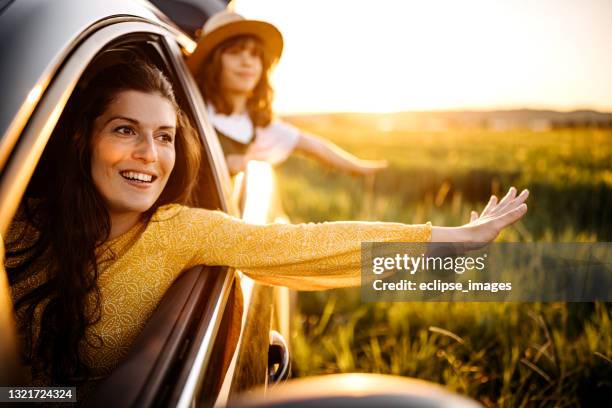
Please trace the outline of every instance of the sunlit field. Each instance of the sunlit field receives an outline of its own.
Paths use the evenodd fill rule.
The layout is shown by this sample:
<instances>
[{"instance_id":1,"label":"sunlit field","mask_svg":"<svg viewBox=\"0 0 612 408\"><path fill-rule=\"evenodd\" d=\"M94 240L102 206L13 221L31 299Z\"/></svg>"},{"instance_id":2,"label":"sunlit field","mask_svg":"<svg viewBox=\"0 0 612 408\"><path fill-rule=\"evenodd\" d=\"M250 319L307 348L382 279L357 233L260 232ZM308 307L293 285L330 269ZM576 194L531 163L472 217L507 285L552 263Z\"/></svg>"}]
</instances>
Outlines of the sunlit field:
<instances>
[{"instance_id":1,"label":"sunlit field","mask_svg":"<svg viewBox=\"0 0 612 408\"><path fill-rule=\"evenodd\" d=\"M515 407L544 406L596 406L612 394L612 314L609 305L600 303L547 304L523 303L361 303L358 288L322 292L303 292L299 294L292 341L294 376L344 372L386 373L416 377L445 384L448 388L475 398L487 406ZM391 167L372 179L357 178L327 170L307 159L292 158L277 170L284 208L293 222L353 219L422 223L429 220L438 225L459 225L468 221L470 209L480 209L492 193L500 193L512 185L530 190L529 209L526 219L500 236L501 241L551 241L559 242L612 241L612 130L558 130L543 132L518 131L512 132L466 131L431 133L403 132L385 132L364 128L319 126L313 123L308 129L326 137L361 157L388 159Z\"/></svg>"}]
</instances>

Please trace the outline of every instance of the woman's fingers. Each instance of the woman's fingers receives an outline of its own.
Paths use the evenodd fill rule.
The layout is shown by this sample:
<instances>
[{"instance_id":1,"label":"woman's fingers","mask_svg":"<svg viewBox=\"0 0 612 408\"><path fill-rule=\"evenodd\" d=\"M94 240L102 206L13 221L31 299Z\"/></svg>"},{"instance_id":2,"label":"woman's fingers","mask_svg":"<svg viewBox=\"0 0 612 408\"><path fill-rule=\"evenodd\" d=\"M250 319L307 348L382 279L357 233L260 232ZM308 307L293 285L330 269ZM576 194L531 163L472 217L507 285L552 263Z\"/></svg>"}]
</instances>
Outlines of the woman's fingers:
<instances>
[{"instance_id":1,"label":"woman's fingers","mask_svg":"<svg viewBox=\"0 0 612 408\"><path fill-rule=\"evenodd\" d=\"M529 195L529 191L526 189L524 189L513 201L511 204L513 206L517 206L525 202Z\"/></svg>"},{"instance_id":2,"label":"woman's fingers","mask_svg":"<svg viewBox=\"0 0 612 408\"><path fill-rule=\"evenodd\" d=\"M373 167L379 169L383 169L388 167L388 162L385 160L369 160L368 163L370 167Z\"/></svg>"},{"instance_id":3,"label":"woman's fingers","mask_svg":"<svg viewBox=\"0 0 612 408\"><path fill-rule=\"evenodd\" d=\"M363 160L352 172L353 174L361 176L368 176L373 175L382 170L388 167L388 163L385 161L367 161Z\"/></svg>"},{"instance_id":4,"label":"woman's fingers","mask_svg":"<svg viewBox=\"0 0 612 408\"><path fill-rule=\"evenodd\" d=\"M489 242L495 239L500 232L505 228L520 220L527 213L527 205L524 203L529 195L529 191L525 189L516 197L516 190L513 186L498 204L496 196L492 196L482 213L479 215L473 210L470 215L470 223L476 221L471 231L478 231L471 239L481 240L475 242Z\"/></svg>"},{"instance_id":5,"label":"woman's fingers","mask_svg":"<svg viewBox=\"0 0 612 408\"><path fill-rule=\"evenodd\" d=\"M388 167L388 162L384 160L362 160L360 164L360 169L362 173L366 174L370 174L384 169Z\"/></svg>"},{"instance_id":6,"label":"woman's fingers","mask_svg":"<svg viewBox=\"0 0 612 408\"><path fill-rule=\"evenodd\" d=\"M499 214L507 205L510 202L516 197L516 188L512 186L508 191L507 193L498 204L495 209L495 212Z\"/></svg>"},{"instance_id":7,"label":"woman's fingers","mask_svg":"<svg viewBox=\"0 0 612 408\"><path fill-rule=\"evenodd\" d=\"M479 216L477 212L475 211L471 211L470 220L470 222L472 222L478 219Z\"/></svg>"},{"instance_id":8,"label":"woman's fingers","mask_svg":"<svg viewBox=\"0 0 612 408\"><path fill-rule=\"evenodd\" d=\"M496 207L497 203L497 197L494 195L492 195L489 201L483 210L480 216L482 217L488 215Z\"/></svg>"},{"instance_id":9,"label":"woman's fingers","mask_svg":"<svg viewBox=\"0 0 612 408\"><path fill-rule=\"evenodd\" d=\"M516 222L522 218L526 214L527 210L527 205L523 203L517 207L504 213L504 214L498 217L494 221L497 229L501 231L504 228Z\"/></svg>"},{"instance_id":10,"label":"woman's fingers","mask_svg":"<svg viewBox=\"0 0 612 408\"><path fill-rule=\"evenodd\" d=\"M496 210L497 214L505 213L506 212L511 210L517 207L524 202L527 198L529 194L528 190L524 189L520 194L511 200L510 200L503 205L500 204Z\"/></svg>"}]
</instances>

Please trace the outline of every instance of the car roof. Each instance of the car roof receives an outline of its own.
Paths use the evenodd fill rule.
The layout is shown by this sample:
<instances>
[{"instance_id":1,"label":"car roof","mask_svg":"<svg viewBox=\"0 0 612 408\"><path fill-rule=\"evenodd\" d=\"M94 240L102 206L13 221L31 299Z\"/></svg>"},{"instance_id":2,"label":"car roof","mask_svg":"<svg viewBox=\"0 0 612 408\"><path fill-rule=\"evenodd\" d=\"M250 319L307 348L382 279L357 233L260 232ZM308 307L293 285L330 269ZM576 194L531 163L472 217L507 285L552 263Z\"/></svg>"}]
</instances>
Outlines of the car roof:
<instances>
[{"instance_id":1,"label":"car roof","mask_svg":"<svg viewBox=\"0 0 612 408\"><path fill-rule=\"evenodd\" d=\"M37 92L45 88L60 63L86 30L93 25L113 17L135 17L166 26L172 24L148 1L137 0L20 0L4 4L4 8L0 10L0 42L3 46L0 51L0 77L2 93L2 108L0 112L0 142L8 131L19 110L26 101L37 97Z\"/></svg>"},{"instance_id":2,"label":"car roof","mask_svg":"<svg viewBox=\"0 0 612 408\"><path fill-rule=\"evenodd\" d=\"M230 0L149 0L185 32L195 38L196 31L201 28L206 20L212 15L225 9Z\"/></svg>"}]
</instances>

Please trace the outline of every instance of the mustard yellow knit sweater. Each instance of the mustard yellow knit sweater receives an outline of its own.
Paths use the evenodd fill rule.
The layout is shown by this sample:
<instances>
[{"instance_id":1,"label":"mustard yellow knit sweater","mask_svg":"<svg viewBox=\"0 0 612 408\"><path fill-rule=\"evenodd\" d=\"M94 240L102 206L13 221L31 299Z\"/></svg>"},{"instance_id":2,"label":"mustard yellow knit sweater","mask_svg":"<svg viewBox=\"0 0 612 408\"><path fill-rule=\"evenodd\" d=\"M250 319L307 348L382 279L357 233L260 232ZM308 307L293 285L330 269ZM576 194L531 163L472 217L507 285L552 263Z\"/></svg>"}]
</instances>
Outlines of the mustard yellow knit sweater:
<instances>
[{"instance_id":1,"label":"mustard yellow knit sweater","mask_svg":"<svg viewBox=\"0 0 612 408\"><path fill-rule=\"evenodd\" d=\"M253 225L219 211L191 208L175 204L170 204L159 208L147 224L142 223L104 245L98 256L100 273L98 282L102 298L102 312L100 321L88 329L88 336L99 335L103 341L102 348L94 348L83 342L81 354L95 376L106 376L119 363L169 287L182 271L196 265L226 265L239 269L248 276L263 284L281 285L300 290L313 290L360 285L361 241L390 242L429 242L431 234L431 224L409 225L397 223L367 222L330 222L326 223ZM13 287L13 295L17 296L36 282L29 279L24 284Z\"/></svg>"}]
</instances>

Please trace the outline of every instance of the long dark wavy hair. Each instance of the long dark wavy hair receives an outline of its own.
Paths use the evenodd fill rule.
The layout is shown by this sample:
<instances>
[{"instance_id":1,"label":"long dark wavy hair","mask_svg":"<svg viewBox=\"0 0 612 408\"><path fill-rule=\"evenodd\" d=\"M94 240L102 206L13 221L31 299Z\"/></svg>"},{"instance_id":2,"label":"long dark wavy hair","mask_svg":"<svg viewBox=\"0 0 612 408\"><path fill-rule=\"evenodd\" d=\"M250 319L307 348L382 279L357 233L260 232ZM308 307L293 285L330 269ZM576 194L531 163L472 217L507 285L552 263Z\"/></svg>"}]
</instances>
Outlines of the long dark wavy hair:
<instances>
[{"instance_id":1,"label":"long dark wavy hair","mask_svg":"<svg viewBox=\"0 0 612 408\"><path fill-rule=\"evenodd\" d=\"M232 113L233 107L230 101L225 97L221 88L221 79L222 65L221 56L228 49L234 46L245 46L247 42L253 41L255 45L255 50L262 61L262 75L252 93L247 100L247 113L255 126L262 127L269 125L273 117L272 106L274 91L270 84L269 77L272 66L272 62L259 38L247 35L233 37L223 42L213 49L207 57L195 76L200 89L206 101L213 104L217 112L228 115Z\"/></svg>"},{"instance_id":2,"label":"long dark wavy hair","mask_svg":"<svg viewBox=\"0 0 612 408\"><path fill-rule=\"evenodd\" d=\"M53 134L22 202L20 214L24 215L27 226L7 244L7 269L11 285L26 283L28 290L15 300L15 309L24 319L18 319L24 342L24 360L31 366L33 377L42 376L54 384L71 384L86 380L91 373L79 354L79 345L83 340L99 346L101 339L85 338L86 329L100 319L102 301L98 285L98 270L96 251L109 237L111 221L103 199L94 186L91 174L91 140L94 121L104 112L119 92L130 90L159 94L173 103L177 112L176 163L165 188L152 208L143 215L145 222L160 205L171 203L189 203L192 190L196 182L200 160L200 142L188 119L178 106L171 83L159 69L142 61L114 65L92 74L91 79L73 94L67 108ZM27 279L34 281L41 271L46 275L41 283L30 289Z\"/></svg>"}]
</instances>

